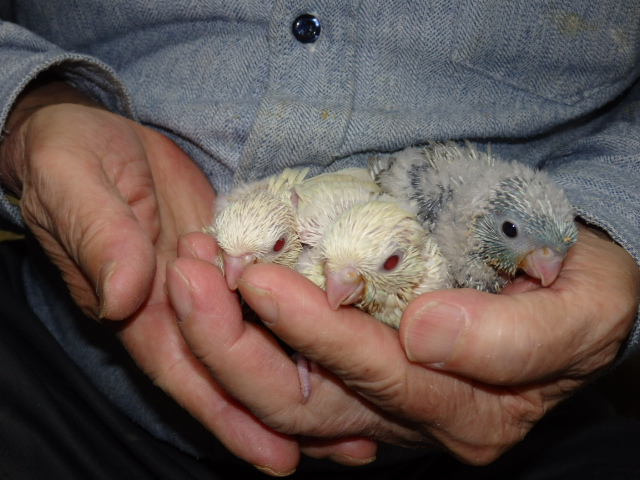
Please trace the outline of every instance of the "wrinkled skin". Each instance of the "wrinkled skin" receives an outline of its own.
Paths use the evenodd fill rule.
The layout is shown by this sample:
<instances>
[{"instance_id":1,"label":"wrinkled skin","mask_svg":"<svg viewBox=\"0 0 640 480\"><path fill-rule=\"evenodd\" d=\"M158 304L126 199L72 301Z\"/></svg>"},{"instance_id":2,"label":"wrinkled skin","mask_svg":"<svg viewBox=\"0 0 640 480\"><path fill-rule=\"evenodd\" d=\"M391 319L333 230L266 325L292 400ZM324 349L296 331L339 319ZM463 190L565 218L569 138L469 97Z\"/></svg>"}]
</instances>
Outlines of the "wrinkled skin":
<instances>
[{"instance_id":1,"label":"wrinkled skin","mask_svg":"<svg viewBox=\"0 0 640 480\"><path fill-rule=\"evenodd\" d=\"M178 237L210 223L215 193L201 171L175 144L161 134L105 110L63 83L49 83L31 88L15 106L7 125L8 134L0 145L0 173L7 188L19 198L25 223L60 270L73 298L86 314L111 326L140 367L163 389L216 435L234 454L269 474L284 474L295 470L301 452L316 457L327 457L348 465L366 463L375 456L376 445L372 440L351 438L301 441L268 428L243 405L229 396L211 376L186 345L176 325L176 317L164 288L166 262L177 258ZM212 285L222 315L240 315L238 297L229 292L223 278Z\"/></svg>"},{"instance_id":2,"label":"wrinkled skin","mask_svg":"<svg viewBox=\"0 0 640 480\"><path fill-rule=\"evenodd\" d=\"M499 296L473 291L442 291L424 295L411 302L397 332L352 308L331 309L323 292L294 271L272 265L256 265L246 270L239 282L239 290L265 321L266 327L243 320L237 300L213 262L218 250L211 236L192 232L209 223L215 194L200 171L173 143L158 133L99 108L61 83L30 90L13 112L8 125L10 133L0 147L0 169L8 187L19 196L25 221L63 274L73 297L88 315L111 325L138 364L154 381L215 434L235 454L269 474L282 475L294 470L302 453L356 466L374 460L377 440L406 445L442 445L467 462L488 463L520 440L543 414L612 363L638 309L638 268L630 256L610 241L585 229L555 283L544 289L523 280ZM295 363L279 348L269 329L321 367L311 372L312 394L303 406ZM425 310L436 301L460 307L462 321Z\"/></svg>"},{"instance_id":3,"label":"wrinkled skin","mask_svg":"<svg viewBox=\"0 0 640 480\"><path fill-rule=\"evenodd\" d=\"M269 426L284 433L320 436L367 435L379 440L404 445L441 445L466 462L486 465L520 441L544 414L602 372L613 360L637 313L640 279L637 265L625 251L600 234L581 227L580 240L571 251L557 280L545 289L532 280L520 279L499 295L471 290L452 290L426 293L413 301L404 313L399 333L350 306L332 310L323 291L293 271L274 265L255 265L246 270L239 282L239 290L267 327L294 348L322 367L311 374L311 396L303 405L295 365L267 336L264 329L237 316L222 323L211 299L211 284L221 275L205 260L182 257L169 266L167 282L179 316L181 331L193 351L225 390L242 401ZM194 233L185 238L196 251L216 248L204 236ZM429 308L438 304L458 307L461 313L458 322L448 313ZM243 364L242 376L232 366Z\"/></svg>"}]
</instances>

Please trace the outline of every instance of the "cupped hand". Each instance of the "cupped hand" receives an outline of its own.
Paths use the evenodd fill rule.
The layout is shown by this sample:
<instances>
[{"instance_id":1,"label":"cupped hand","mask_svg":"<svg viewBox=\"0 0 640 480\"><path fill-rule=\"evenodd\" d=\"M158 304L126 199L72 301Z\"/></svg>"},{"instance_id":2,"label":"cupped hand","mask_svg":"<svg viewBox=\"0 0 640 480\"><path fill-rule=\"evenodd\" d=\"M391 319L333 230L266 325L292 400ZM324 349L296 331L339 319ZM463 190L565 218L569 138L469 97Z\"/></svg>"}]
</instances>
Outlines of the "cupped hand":
<instances>
[{"instance_id":1,"label":"cupped hand","mask_svg":"<svg viewBox=\"0 0 640 480\"><path fill-rule=\"evenodd\" d=\"M640 295L640 271L636 262L627 252L598 230L580 226L579 243L571 250L558 279L549 288L541 288L538 282L524 277L508 286L499 296L486 295L479 292L443 291L421 296L406 309L400 331L400 339L410 359L429 367L462 375L495 385L513 385L564 378L571 382L596 376L614 360L637 314Z\"/></svg>"},{"instance_id":2,"label":"cupped hand","mask_svg":"<svg viewBox=\"0 0 640 480\"><path fill-rule=\"evenodd\" d=\"M210 222L215 194L203 174L181 149L160 133L105 110L63 83L53 83L29 92L15 108L10 133L2 146L3 170L20 200L23 219L61 272L73 298L86 314L112 326L139 366L163 389L209 429L235 454L268 473L277 474L292 472L299 460L299 446L296 439L271 430L217 384L185 344L176 324L174 311L164 290L166 262L176 258L179 235L199 229ZM373 441L316 445L316 456L349 455L370 457L375 449ZM221 314L235 316L241 314L237 297L229 292L224 281L212 284L212 293ZM365 443L364 455L357 447Z\"/></svg>"},{"instance_id":3,"label":"cupped hand","mask_svg":"<svg viewBox=\"0 0 640 480\"><path fill-rule=\"evenodd\" d=\"M517 282L501 295L468 290L431 292L418 298L406 309L399 333L351 307L332 311L323 292L294 271L274 265L256 265L246 270L239 283L241 294L273 333L319 366L311 370L311 397L303 404L295 364L261 326L244 321L239 317L225 323L206 312L214 307L208 282L220 275L204 263L178 258L169 277L186 282L191 299L188 313L178 311L181 331L191 348L226 391L249 407L265 424L282 433L331 438L336 436L365 435L378 440L404 445L440 445L467 462L482 464L493 460L520 441L543 415L609 366L615 358L637 312L640 280L636 263L623 249L589 230L581 229L580 240L570 253L558 279L546 289L528 281ZM242 375L233 375L231 365L245 364Z\"/></svg>"}]
</instances>

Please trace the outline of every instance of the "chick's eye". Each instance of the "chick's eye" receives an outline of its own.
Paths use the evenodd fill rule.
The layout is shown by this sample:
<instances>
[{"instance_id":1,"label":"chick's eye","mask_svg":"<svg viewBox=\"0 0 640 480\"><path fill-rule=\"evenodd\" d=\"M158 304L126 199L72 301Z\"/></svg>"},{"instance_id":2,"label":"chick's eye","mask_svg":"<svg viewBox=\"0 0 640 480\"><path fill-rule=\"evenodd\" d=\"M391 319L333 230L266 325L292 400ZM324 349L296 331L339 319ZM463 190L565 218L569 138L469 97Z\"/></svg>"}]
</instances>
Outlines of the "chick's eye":
<instances>
[{"instance_id":1,"label":"chick's eye","mask_svg":"<svg viewBox=\"0 0 640 480\"><path fill-rule=\"evenodd\" d=\"M386 259L383 265L383 269L387 271L390 271L396 268L400 261L400 256L396 254L394 254Z\"/></svg>"},{"instance_id":2,"label":"chick's eye","mask_svg":"<svg viewBox=\"0 0 640 480\"><path fill-rule=\"evenodd\" d=\"M276 252L280 252L284 247L286 242L285 238L279 238L275 243L273 247L273 251Z\"/></svg>"},{"instance_id":3,"label":"chick's eye","mask_svg":"<svg viewBox=\"0 0 640 480\"><path fill-rule=\"evenodd\" d=\"M513 222L507 221L505 221L502 225L501 229L505 236L509 238L515 238L518 234L518 230L517 226Z\"/></svg>"}]
</instances>

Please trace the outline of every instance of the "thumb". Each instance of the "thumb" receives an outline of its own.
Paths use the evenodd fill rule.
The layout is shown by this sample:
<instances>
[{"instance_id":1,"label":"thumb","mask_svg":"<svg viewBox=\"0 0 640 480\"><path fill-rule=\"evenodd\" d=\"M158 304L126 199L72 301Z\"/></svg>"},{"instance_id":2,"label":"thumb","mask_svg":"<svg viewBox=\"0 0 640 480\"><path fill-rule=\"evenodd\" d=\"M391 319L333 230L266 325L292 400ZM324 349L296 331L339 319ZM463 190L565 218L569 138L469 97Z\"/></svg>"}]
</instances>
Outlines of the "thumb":
<instances>
[{"instance_id":1,"label":"thumb","mask_svg":"<svg viewBox=\"0 0 640 480\"><path fill-rule=\"evenodd\" d=\"M93 237L85 243L80 243L79 250L80 266L90 279L94 279L98 303L98 319L119 320L129 317L140 307L149 294L156 271L156 257L154 248L149 239L136 220L125 213L111 218L108 227L104 233Z\"/></svg>"},{"instance_id":2,"label":"thumb","mask_svg":"<svg viewBox=\"0 0 640 480\"><path fill-rule=\"evenodd\" d=\"M139 222L128 204L120 197L101 185L86 181L66 185L66 194L49 201L42 201L42 197L27 187L21 202L23 217L53 262L59 269L74 301L88 314L95 317L116 320L123 319L135 312L149 293L156 267L155 252L147 230ZM148 202L155 201L149 197Z\"/></svg>"},{"instance_id":3,"label":"thumb","mask_svg":"<svg viewBox=\"0 0 640 480\"><path fill-rule=\"evenodd\" d=\"M542 289L515 295L497 295L470 289L433 292L419 297L408 306L401 321L400 340L409 360L434 368L444 370L495 385L510 385L531 382L566 368L573 350L566 340L579 341L579 333L568 331L576 326L566 320L568 315L554 293L549 289Z\"/></svg>"}]
</instances>

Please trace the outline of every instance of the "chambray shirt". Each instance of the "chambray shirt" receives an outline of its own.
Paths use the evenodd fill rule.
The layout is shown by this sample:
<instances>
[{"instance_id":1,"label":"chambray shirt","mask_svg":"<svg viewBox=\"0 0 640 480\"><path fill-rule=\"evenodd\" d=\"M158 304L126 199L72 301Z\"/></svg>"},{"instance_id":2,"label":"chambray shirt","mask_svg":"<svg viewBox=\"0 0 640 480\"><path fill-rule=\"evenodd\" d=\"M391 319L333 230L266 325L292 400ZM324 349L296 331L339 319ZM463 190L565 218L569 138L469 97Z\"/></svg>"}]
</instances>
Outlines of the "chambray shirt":
<instances>
[{"instance_id":1,"label":"chambray shirt","mask_svg":"<svg viewBox=\"0 0 640 480\"><path fill-rule=\"evenodd\" d=\"M0 0L0 125L4 122L17 96L38 73L49 69L115 112L130 117L171 137L200 166L218 192L226 192L233 184L274 174L288 166L310 166L313 173L363 164L371 153L385 153L432 140L468 138L481 145L491 142L494 154L547 170L564 189L581 218L602 228L640 262L640 3L634 0L475 1L275 0ZM24 279L32 307L76 363L82 367L111 401L154 434L192 453L209 449L206 433L198 444L188 421L142 377L116 342L89 326L36 252L24 266ZM322 27L316 40L305 44L292 33L292 22L302 14L314 15ZM0 212L7 219L21 225L20 212L2 196ZM634 326L623 354L631 353L640 343L640 331Z\"/></svg>"}]
</instances>

